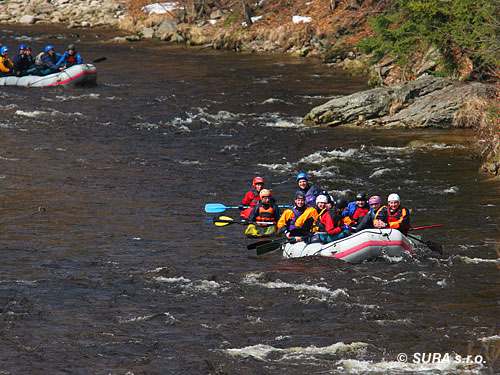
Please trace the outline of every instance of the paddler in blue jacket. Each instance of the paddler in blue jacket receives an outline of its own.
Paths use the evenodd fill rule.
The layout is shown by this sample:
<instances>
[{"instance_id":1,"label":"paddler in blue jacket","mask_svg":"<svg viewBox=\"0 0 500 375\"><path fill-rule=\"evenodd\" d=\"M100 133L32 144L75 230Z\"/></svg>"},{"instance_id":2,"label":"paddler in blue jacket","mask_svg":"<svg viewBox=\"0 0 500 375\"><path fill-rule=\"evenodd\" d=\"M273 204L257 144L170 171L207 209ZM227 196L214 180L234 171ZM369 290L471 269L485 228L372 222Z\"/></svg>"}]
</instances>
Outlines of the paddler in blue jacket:
<instances>
[{"instance_id":1,"label":"paddler in blue jacket","mask_svg":"<svg viewBox=\"0 0 500 375\"><path fill-rule=\"evenodd\" d=\"M65 52L60 58L57 62L56 65L62 70L70 67L74 65L83 64L83 60L81 56L76 50L76 48L74 44L70 44Z\"/></svg>"},{"instance_id":2,"label":"paddler in blue jacket","mask_svg":"<svg viewBox=\"0 0 500 375\"><path fill-rule=\"evenodd\" d=\"M303 193L305 196L305 200L306 206L310 207L314 207L316 204L316 198L321 194L321 190L318 186L310 184L308 174L302 171L297 174L296 179L298 186L298 191Z\"/></svg>"},{"instance_id":3,"label":"paddler in blue jacket","mask_svg":"<svg viewBox=\"0 0 500 375\"><path fill-rule=\"evenodd\" d=\"M277 226L278 231L284 233L287 238L290 238L296 236L301 236L307 234L305 231L299 228L295 227L295 223L296 219L302 215L307 207L306 208L305 201L305 196L302 192L298 191L295 196L294 205L292 209L286 209L281 216L278 221Z\"/></svg>"}]
</instances>

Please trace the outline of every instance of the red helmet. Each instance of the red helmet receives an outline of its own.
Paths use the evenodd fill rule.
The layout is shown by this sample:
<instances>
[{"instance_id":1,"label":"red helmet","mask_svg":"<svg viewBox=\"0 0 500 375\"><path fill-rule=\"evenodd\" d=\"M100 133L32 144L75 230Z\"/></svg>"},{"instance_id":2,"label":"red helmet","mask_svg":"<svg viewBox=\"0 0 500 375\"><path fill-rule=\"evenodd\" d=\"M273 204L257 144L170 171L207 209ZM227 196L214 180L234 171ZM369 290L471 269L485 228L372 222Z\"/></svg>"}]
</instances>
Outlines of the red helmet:
<instances>
[{"instance_id":1,"label":"red helmet","mask_svg":"<svg viewBox=\"0 0 500 375\"><path fill-rule=\"evenodd\" d=\"M264 179L261 177L255 177L252 181L252 185L254 188L256 184L260 183L264 184Z\"/></svg>"}]
</instances>

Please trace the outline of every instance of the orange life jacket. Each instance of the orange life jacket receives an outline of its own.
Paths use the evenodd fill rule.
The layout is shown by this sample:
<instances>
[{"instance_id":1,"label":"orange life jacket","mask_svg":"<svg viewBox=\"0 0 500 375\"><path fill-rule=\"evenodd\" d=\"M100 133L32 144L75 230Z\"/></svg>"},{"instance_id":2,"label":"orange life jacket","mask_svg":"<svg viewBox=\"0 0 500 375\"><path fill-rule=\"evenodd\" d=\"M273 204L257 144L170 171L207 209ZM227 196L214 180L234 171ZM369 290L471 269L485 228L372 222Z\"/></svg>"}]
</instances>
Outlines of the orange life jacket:
<instances>
[{"instance_id":1,"label":"orange life jacket","mask_svg":"<svg viewBox=\"0 0 500 375\"><path fill-rule=\"evenodd\" d=\"M257 214L255 218L256 223L261 222L271 222L276 223L275 212L273 205L269 205L266 209L263 205L259 205Z\"/></svg>"}]
</instances>

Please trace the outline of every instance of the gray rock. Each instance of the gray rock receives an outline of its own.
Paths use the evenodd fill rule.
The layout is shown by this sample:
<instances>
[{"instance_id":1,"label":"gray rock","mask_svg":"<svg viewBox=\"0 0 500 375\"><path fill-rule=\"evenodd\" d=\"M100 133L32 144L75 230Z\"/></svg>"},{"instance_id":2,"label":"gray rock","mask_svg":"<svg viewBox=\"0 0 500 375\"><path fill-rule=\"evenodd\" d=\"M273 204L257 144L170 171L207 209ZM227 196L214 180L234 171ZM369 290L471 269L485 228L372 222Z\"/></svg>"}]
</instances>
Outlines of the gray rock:
<instances>
[{"instance_id":1,"label":"gray rock","mask_svg":"<svg viewBox=\"0 0 500 375\"><path fill-rule=\"evenodd\" d=\"M153 38L154 34L155 34L155 30L154 29L149 27L146 27L142 29L140 33L141 33L142 37L146 39L150 39Z\"/></svg>"},{"instance_id":2,"label":"gray rock","mask_svg":"<svg viewBox=\"0 0 500 375\"><path fill-rule=\"evenodd\" d=\"M36 21L37 20L35 16L31 15L24 15L19 19L19 23L26 24L34 24Z\"/></svg>"},{"instance_id":3,"label":"gray rock","mask_svg":"<svg viewBox=\"0 0 500 375\"><path fill-rule=\"evenodd\" d=\"M453 119L456 112L468 98L475 96L491 96L493 90L492 86L475 82L468 84L430 76L424 76L416 80L394 87L381 87L341 97L335 98L324 104L314 108L305 116L304 123L318 125L337 126L343 124L353 124L367 126L375 125L382 126L429 127L447 128L453 126Z\"/></svg>"},{"instance_id":4,"label":"gray rock","mask_svg":"<svg viewBox=\"0 0 500 375\"><path fill-rule=\"evenodd\" d=\"M162 40L167 40L171 38L177 30L177 24L175 21L171 20L163 20L158 26L155 32L155 35Z\"/></svg>"},{"instance_id":5,"label":"gray rock","mask_svg":"<svg viewBox=\"0 0 500 375\"><path fill-rule=\"evenodd\" d=\"M216 10L211 12L210 15L210 19L218 19L222 17L223 15L222 11L219 9Z\"/></svg>"}]
</instances>

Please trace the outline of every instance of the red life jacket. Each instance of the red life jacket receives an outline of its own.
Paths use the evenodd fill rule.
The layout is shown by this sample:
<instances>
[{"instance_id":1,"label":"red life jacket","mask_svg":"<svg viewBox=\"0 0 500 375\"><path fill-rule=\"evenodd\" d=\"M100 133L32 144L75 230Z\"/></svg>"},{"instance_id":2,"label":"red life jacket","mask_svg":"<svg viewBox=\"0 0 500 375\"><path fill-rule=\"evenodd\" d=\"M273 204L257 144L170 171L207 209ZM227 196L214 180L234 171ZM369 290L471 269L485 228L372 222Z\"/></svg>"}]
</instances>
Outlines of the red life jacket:
<instances>
[{"instance_id":1,"label":"red life jacket","mask_svg":"<svg viewBox=\"0 0 500 375\"><path fill-rule=\"evenodd\" d=\"M391 223L400 221L402 217L406 217L406 222L408 218L408 212L406 208L400 206L393 212L391 212L391 208L387 207L387 223L389 224ZM406 223L404 218L400 223L398 228L402 233L406 234L409 230L409 226L407 222Z\"/></svg>"},{"instance_id":2,"label":"red life jacket","mask_svg":"<svg viewBox=\"0 0 500 375\"><path fill-rule=\"evenodd\" d=\"M357 222L359 218L366 216L367 213L368 215L369 209L370 208L361 207L357 207L352 216L351 215L351 219Z\"/></svg>"},{"instance_id":3,"label":"red life jacket","mask_svg":"<svg viewBox=\"0 0 500 375\"><path fill-rule=\"evenodd\" d=\"M66 59L66 64L67 66L71 66L76 64L76 59L75 55L69 55L69 53Z\"/></svg>"}]
</instances>

